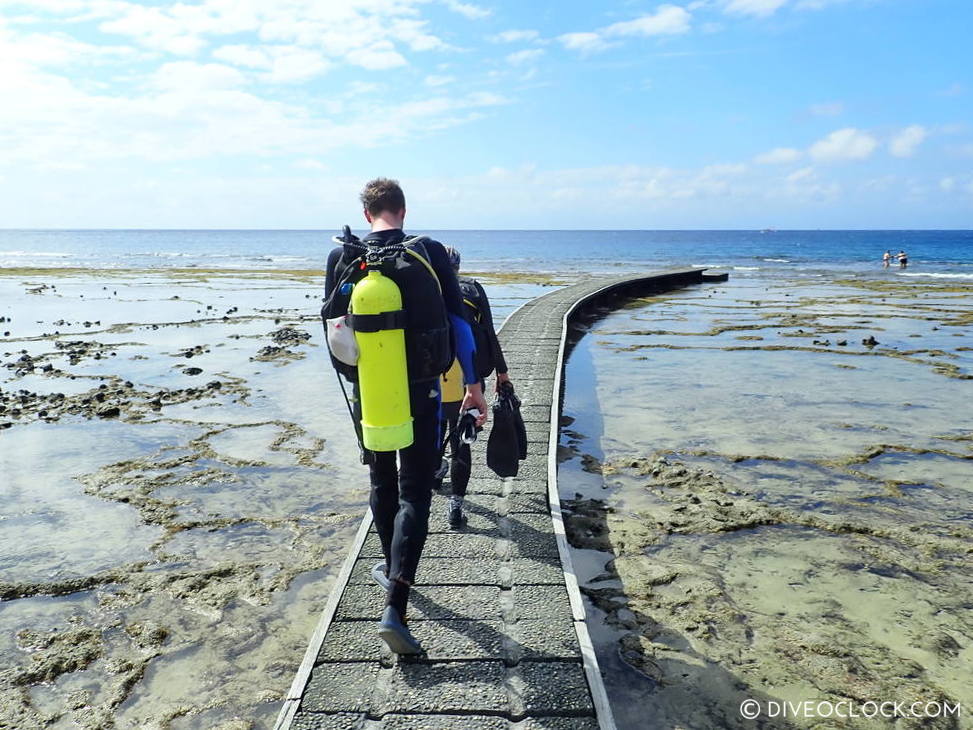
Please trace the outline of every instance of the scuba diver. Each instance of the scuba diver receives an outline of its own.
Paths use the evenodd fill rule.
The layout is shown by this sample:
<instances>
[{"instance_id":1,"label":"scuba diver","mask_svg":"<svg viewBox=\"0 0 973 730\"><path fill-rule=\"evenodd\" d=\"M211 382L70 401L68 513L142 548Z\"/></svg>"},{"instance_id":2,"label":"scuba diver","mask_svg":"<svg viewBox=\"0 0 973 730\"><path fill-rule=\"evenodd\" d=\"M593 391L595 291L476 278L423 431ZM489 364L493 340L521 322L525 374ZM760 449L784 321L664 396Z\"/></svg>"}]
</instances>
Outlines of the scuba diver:
<instances>
[{"instance_id":1,"label":"scuba diver","mask_svg":"<svg viewBox=\"0 0 973 730\"><path fill-rule=\"evenodd\" d=\"M460 371L460 365L455 361L449 372L444 375L442 381L443 403L443 433L448 434L450 457L448 462L444 458L436 477L441 481L449 471L451 486L451 495L447 510L447 519L451 527L460 528L466 523L463 506L471 471L471 444L475 439L475 430L471 430L469 420L463 417L457 385ZM467 317L472 329L476 348L475 359L475 370L481 382L496 370L496 391L500 391L502 385L510 382L507 365L497 337L488 298L481 284L473 278L459 276L461 255L454 247L446 246L446 251L451 265L458 278Z\"/></svg>"},{"instance_id":2,"label":"scuba diver","mask_svg":"<svg viewBox=\"0 0 973 730\"><path fill-rule=\"evenodd\" d=\"M355 385L349 404L362 452L362 461L370 466L370 506L385 560L372 568L372 578L386 590L386 604L379 627L379 635L396 654L418 654L424 650L405 625L407 602L427 535L432 490L441 455L439 377L458 358L463 381L462 409L477 409L476 424L481 426L488 415L480 378L475 374L473 334L465 317L460 287L443 245L426 237L407 237L402 229L406 211L404 194L397 181L381 178L368 182L359 196L372 231L359 241L347 227L328 257L323 311L331 356L344 392L343 376Z\"/></svg>"}]
</instances>

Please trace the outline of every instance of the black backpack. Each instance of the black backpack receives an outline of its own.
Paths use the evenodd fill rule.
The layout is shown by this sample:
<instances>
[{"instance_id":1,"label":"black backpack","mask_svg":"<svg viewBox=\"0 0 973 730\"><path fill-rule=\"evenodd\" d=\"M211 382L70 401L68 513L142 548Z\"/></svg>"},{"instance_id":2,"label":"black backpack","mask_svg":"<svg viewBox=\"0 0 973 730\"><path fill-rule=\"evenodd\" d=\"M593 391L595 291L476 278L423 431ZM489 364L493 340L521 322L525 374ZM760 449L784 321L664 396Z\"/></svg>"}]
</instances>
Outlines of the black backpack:
<instances>
[{"instance_id":1,"label":"black backpack","mask_svg":"<svg viewBox=\"0 0 973 730\"><path fill-rule=\"evenodd\" d=\"M334 239L343 249L333 274L335 285L320 311L326 329L328 320L348 313L352 289L367 273L366 266L378 266L379 270L397 284L401 292L405 314L405 341L409 380L413 382L437 378L449 369L454 358L452 334L439 279L431 265L425 244L429 237L413 236L379 246L361 241L346 227L344 237ZM337 371L353 382L357 382L357 368L342 362L332 356L332 362Z\"/></svg>"},{"instance_id":2,"label":"black backpack","mask_svg":"<svg viewBox=\"0 0 973 730\"><path fill-rule=\"evenodd\" d=\"M487 325L483 321L482 306L482 291L474 279L466 277L459 277L459 284L468 320L470 324L476 349L474 363L477 377L484 379L493 372L495 362L492 339L488 334Z\"/></svg>"}]
</instances>

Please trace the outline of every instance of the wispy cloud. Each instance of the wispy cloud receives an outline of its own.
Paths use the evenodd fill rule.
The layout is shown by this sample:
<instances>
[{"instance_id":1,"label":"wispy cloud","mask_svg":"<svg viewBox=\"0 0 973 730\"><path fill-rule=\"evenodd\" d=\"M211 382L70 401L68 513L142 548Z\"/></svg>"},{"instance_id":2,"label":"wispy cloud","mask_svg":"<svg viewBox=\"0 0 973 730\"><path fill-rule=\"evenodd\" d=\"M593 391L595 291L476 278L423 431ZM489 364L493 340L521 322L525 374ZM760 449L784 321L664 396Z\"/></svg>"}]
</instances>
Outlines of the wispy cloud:
<instances>
[{"instance_id":1,"label":"wispy cloud","mask_svg":"<svg viewBox=\"0 0 973 730\"><path fill-rule=\"evenodd\" d=\"M526 29L521 30L511 29L488 37L491 42L500 43L527 42L538 39L540 34L536 30Z\"/></svg>"},{"instance_id":2,"label":"wispy cloud","mask_svg":"<svg viewBox=\"0 0 973 730\"><path fill-rule=\"evenodd\" d=\"M683 34L690 31L692 15L684 7L668 4L662 4L652 13L644 14L632 20L617 22L594 31L571 32L560 35L558 39L565 48L587 54L603 51L615 45L611 39L631 37L645 37Z\"/></svg>"},{"instance_id":3,"label":"wispy cloud","mask_svg":"<svg viewBox=\"0 0 973 730\"><path fill-rule=\"evenodd\" d=\"M469 3L460 2L457 0L445 0L444 4L452 11L462 15L467 18L473 20L483 19L489 17L492 13L489 9Z\"/></svg>"},{"instance_id":4,"label":"wispy cloud","mask_svg":"<svg viewBox=\"0 0 973 730\"><path fill-rule=\"evenodd\" d=\"M506 61L512 65L522 65L533 62L539 59L544 53L544 49L527 49L511 53L506 56Z\"/></svg>"},{"instance_id":5,"label":"wispy cloud","mask_svg":"<svg viewBox=\"0 0 973 730\"><path fill-rule=\"evenodd\" d=\"M762 17L771 15L788 2L788 0L727 0L724 7L726 12L731 14L748 15Z\"/></svg>"}]
</instances>

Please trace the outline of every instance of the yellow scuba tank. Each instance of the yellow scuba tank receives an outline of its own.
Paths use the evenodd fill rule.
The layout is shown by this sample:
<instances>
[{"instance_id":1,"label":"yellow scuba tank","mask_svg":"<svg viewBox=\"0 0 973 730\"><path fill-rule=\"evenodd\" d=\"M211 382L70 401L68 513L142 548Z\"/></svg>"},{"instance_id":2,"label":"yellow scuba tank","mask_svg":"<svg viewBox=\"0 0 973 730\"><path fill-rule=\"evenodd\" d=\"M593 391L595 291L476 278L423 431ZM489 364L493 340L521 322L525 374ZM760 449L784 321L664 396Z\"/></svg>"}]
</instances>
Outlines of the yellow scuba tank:
<instances>
[{"instance_id":1,"label":"yellow scuba tank","mask_svg":"<svg viewBox=\"0 0 973 730\"><path fill-rule=\"evenodd\" d=\"M465 390L463 385L462 370L458 358L453 361L451 368L440 378L441 392L441 399L443 403L450 403L463 400L465 394Z\"/></svg>"},{"instance_id":2,"label":"yellow scuba tank","mask_svg":"<svg viewBox=\"0 0 973 730\"><path fill-rule=\"evenodd\" d=\"M401 292L395 283L375 268L353 287L350 303L351 319L360 353L357 365L361 412L361 429L364 448L373 451L394 451L412 445L414 437L410 403Z\"/></svg>"}]
</instances>

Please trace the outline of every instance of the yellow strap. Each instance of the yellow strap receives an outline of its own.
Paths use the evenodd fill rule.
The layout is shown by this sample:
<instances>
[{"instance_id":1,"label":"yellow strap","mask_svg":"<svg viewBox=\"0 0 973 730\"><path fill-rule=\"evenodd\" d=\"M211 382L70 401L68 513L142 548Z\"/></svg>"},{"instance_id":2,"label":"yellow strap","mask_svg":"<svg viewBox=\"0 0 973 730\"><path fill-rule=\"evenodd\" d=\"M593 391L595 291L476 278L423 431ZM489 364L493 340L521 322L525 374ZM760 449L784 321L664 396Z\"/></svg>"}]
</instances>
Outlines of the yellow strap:
<instances>
[{"instance_id":1,"label":"yellow strap","mask_svg":"<svg viewBox=\"0 0 973 730\"><path fill-rule=\"evenodd\" d=\"M436 282L441 295L442 293L442 287L438 277L435 271L427 259L407 245L404 245L405 250L423 264L432 276Z\"/></svg>"},{"instance_id":2,"label":"yellow strap","mask_svg":"<svg viewBox=\"0 0 973 730\"><path fill-rule=\"evenodd\" d=\"M476 321L479 322L481 317L480 311L476 304L469 300L465 298L462 301L476 311Z\"/></svg>"}]
</instances>

